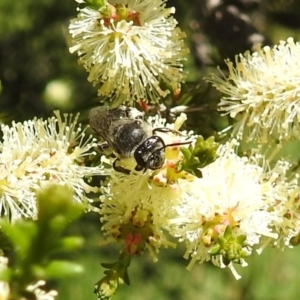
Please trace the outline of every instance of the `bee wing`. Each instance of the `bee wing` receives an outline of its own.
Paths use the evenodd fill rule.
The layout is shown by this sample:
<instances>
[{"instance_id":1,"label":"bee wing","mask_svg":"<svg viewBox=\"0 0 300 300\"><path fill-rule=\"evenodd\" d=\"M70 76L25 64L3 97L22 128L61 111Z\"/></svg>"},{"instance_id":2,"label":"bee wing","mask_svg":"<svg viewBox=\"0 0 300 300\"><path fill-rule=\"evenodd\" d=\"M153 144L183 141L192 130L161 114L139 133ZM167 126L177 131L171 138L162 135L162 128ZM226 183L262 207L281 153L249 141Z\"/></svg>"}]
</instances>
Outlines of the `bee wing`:
<instances>
[{"instance_id":1,"label":"bee wing","mask_svg":"<svg viewBox=\"0 0 300 300\"><path fill-rule=\"evenodd\" d=\"M115 127L118 127L118 123L120 125L124 122L126 123L131 110L132 109L125 106L121 106L117 108L111 109L107 107L103 106L98 107L94 108L90 111L88 116L90 125L95 132L99 135L112 146L114 138L113 133Z\"/></svg>"},{"instance_id":2,"label":"bee wing","mask_svg":"<svg viewBox=\"0 0 300 300\"><path fill-rule=\"evenodd\" d=\"M105 140L107 140L107 135L111 126L113 119L109 110L105 107L95 107L97 108L93 108L89 113L89 117L88 115L90 125L94 131L98 134Z\"/></svg>"},{"instance_id":3,"label":"bee wing","mask_svg":"<svg viewBox=\"0 0 300 300\"><path fill-rule=\"evenodd\" d=\"M95 132L102 137L103 140L107 142L116 154L121 157L125 157L130 156L135 144L141 141L151 134L152 130L148 134L148 127L145 126L146 123L143 119L144 113L138 111L137 109L124 106L112 109L110 109L104 106L100 106L92 109L89 114L89 121L90 125Z\"/></svg>"}]
</instances>

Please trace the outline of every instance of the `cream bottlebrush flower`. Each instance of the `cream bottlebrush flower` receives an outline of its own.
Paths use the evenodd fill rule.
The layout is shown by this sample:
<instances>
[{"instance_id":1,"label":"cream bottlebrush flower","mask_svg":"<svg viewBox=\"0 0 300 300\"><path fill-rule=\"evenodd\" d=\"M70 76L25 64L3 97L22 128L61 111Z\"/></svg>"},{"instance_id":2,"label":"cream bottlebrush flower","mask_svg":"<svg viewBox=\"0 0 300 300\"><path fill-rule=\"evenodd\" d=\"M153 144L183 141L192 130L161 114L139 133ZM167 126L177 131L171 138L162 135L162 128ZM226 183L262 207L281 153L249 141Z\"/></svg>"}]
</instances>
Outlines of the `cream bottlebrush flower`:
<instances>
[{"instance_id":1,"label":"cream bottlebrush flower","mask_svg":"<svg viewBox=\"0 0 300 300\"><path fill-rule=\"evenodd\" d=\"M300 42L295 43L292 38L288 38L287 41L281 41L280 44L271 48L267 46L252 54L248 52L236 56L235 65L227 59L226 63L229 69L228 77L222 78L212 75L208 80L219 90L226 95L221 100L219 109L237 120L234 129L233 134L239 138L242 138L244 133L248 140L254 140L260 142L269 142L272 135L272 139L287 140L300 135L300 79L299 75L300 61Z\"/></svg>"},{"instance_id":2,"label":"cream bottlebrush flower","mask_svg":"<svg viewBox=\"0 0 300 300\"><path fill-rule=\"evenodd\" d=\"M88 185L83 178L103 173L101 167L86 167L84 164L84 158L92 153L92 148L94 145L94 140L90 137L85 140L85 134L80 125L77 125L78 115L74 118L65 114L63 120L59 113L55 111L55 116L47 120L39 119L30 120L23 123L13 123L12 126L2 125L1 128L3 136L3 140L0 146L0 213L11 219L12 221L21 217L32 218L36 218L37 214L36 199L35 193L38 190L52 183L69 186L74 192L74 200L80 202L84 202L87 200L86 193L94 192L98 189Z\"/></svg>"},{"instance_id":3,"label":"cream bottlebrush flower","mask_svg":"<svg viewBox=\"0 0 300 300\"><path fill-rule=\"evenodd\" d=\"M233 268L232 262L246 265L244 259L251 254L254 246L260 246L263 238L277 239L278 234L272 230L273 225L278 218L272 208L276 204L277 198L276 190L273 185L273 180L268 178L264 168L252 163L245 157L238 157L233 150L237 142L233 141L219 148L219 158L211 164L201 169L203 177L196 179L186 187L190 194L190 198L173 207L173 214L168 223L167 229L170 234L184 242L187 248L185 258L192 257L188 270L191 269L196 261L203 262L210 260L219 267L229 266L233 270L234 276L238 277Z\"/></svg>"},{"instance_id":4,"label":"cream bottlebrush flower","mask_svg":"<svg viewBox=\"0 0 300 300\"><path fill-rule=\"evenodd\" d=\"M276 247L283 249L286 247L291 247L296 244L299 244L300 230L300 198L299 175L296 176L288 180L286 175L292 166L289 162L282 161L278 161L275 167L267 173L268 180L272 181L276 196L276 201L272 209L276 217L271 225L274 232L278 233L278 239L274 240L273 243Z\"/></svg>"},{"instance_id":5,"label":"cream bottlebrush flower","mask_svg":"<svg viewBox=\"0 0 300 300\"><path fill-rule=\"evenodd\" d=\"M175 8L165 8L165 0L111 0L105 1L105 6L98 9L88 6L78 9L79 13L76 19L71 20L69 28L73 45L70 49L71 53L77 51L79 57L79 61L89 73L88 80L95 85L100 85L98 94L107 97L117 106L123 102L128 102L132 105L135 100L141 100L154 103L168 94L170 89L177 94L180 88L180 83L183 79L182 62L188 52L182 40L185 36L177 26L177 22L171 15L175 12Z\"/></svg>"}]
</instances>

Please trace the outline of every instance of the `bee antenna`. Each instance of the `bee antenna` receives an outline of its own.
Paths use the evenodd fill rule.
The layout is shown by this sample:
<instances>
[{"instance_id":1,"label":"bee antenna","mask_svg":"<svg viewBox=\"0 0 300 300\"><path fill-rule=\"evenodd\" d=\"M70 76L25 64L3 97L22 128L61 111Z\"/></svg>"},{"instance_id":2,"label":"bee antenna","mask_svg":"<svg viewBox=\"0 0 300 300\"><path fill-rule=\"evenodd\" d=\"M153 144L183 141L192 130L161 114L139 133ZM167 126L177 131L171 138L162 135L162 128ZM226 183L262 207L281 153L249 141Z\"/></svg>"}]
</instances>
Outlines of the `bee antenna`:
<instances>
[{"instance_id":1,"label":"bee antenna","mask_svg":"<svg viewBox=\"0 0 300 300\"><path fill-rule=\"evenodd\" d=\"M167 147L178 146L190 144L192 143L192 141L188 141L187 142L183 142L168 144L163 146L163 148L162 146L160 150L167 148Z\"/></svg>"},{"instance_id":2,"label":"bee antenna","mask_svg":"<svg viewBox=\"0 0 300 300\"><path fill-rule=\"evenodd\" d=\"M168 147L177 146L185 145L193 143L191 142L193 141L188 141L186 142L182 142L169 144L162 146L164 147L159 148L152 153L153 154L157 152L159 152L164 149Z\"/></svg>"},{"instance_id":3,"label":"bee antenna","mask_svg":"<svg viewBox=\"0 0 300 300\"><path fill-rule=\"evenodd\" d=\"M155 154L160 152L162 150L168 147L174 146L178 146L190 144L192 143L192 141L188 141L186 142L174 143L165 145L157 149L151 153L151 156L155 155ZM148 168L150 157L149 157L147 162L147 166L144 171L146 171Z\"/></svg>"}]
</instances>

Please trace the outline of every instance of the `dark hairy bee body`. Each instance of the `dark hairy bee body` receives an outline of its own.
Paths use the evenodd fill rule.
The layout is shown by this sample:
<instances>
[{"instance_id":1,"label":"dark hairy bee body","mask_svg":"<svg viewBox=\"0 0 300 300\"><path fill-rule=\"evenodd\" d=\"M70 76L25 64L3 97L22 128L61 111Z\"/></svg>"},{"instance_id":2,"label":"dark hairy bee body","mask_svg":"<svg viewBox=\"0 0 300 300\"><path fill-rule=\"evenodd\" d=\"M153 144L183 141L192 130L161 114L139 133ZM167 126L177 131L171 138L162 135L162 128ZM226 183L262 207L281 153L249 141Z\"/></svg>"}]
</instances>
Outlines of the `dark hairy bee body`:
<instances>
[{"instance_id":1,"label":"dark hairy bee body","mask_svg":"<svg viewBox=\"0 0 300 300\"><path fill-rule=\"evenodd\" d=\"M175 131L165 128L154 128L144 120L144 114L136 109L122 105L118 108L110 109L103 107L98 107L91 110L89 116L89 121L91 126L96 133L101 136L105 142L105 146L109 146L113 150L117 157L113 164L114 170L128 174L130 173L130 171L121 166L117 165L117 161L122 161L123 159L134 158L136 163L135 171L139 171L148 169L155 170L161 168L165 160L165 148L171 146L186 144L190 143L188 142L166 145L161 137L155 134L157 131L166 132Z\"/></svg>"}]
</instances>

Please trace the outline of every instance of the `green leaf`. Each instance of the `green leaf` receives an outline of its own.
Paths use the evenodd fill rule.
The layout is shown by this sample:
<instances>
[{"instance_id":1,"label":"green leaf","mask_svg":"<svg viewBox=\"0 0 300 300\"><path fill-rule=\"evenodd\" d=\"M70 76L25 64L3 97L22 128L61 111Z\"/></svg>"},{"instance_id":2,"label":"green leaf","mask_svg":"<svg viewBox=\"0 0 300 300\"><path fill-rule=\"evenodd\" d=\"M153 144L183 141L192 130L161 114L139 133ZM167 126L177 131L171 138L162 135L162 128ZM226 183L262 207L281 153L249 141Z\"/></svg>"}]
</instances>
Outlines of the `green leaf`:
<instances>
[{"instance_id":1,"label":"green leaf","mask_svg":"<svg viewBox=\"0 0 300 300\"><path fill-rule=\"evenodd\" d=\"M83 243L82 238L76 237L65 238L61 236L63 232L71 222L78 218L83 211L82 205L74 204L72 191L67 186L50 186L46 189L40 191L37 195L37 201L39 212L37 221L23 219L12 224L6 221L1 221L2 231L13 248L14 254L13 260L11 260L5 276L9 279L14 299L21 299L26 291L27 286L42 279L54 279L67 277L81 273L83 269L79 264L64 260L52 260L52 257L63 252L78 249Z\"/></svg>"},{"instance_id":2,"label":"green leaf","mask_svg":"<svg viewBox=\"0 0 300 300\"><path fill-rule=\"evenodd\" d=\"M51 185L46 190L42 190L38 193L37 198L39 213L37 222L42 226L51 224L55 230L61 231L65 229L69 223L78 218L83 211L83 206L78 203L74 203L73 196L73 191L66 186L61 186ZM53 218L57 219L51 222Z\"/></svg>"},{"instance_id":3,"label":"green leaf","mask_svg":"<svg viewBox=\"0 0 300 300\"><path fill-rule=\"evenodd\" d=\"M103 7L105 7L106 3L106 0L86 0L86 6L88 6L92 8L99 9Z\"/></svg>"},{"instance_id":4,"label":"green leaf","mask_svg":"<svg viewBox=\"0 0 300 300\"><path fill-rule=\"evenodd\" d=\"M62 239L57 243L56 250L57 251L61 252L62 251L67 252L77 250L81 248L84 244L84 239L80 237L74 236L70 237L66 237Z\"/></svg>"},{"instance_id":5,"label":"green leaf","mask_svg":"<svg viewBox=\"0 0 300 300\"><path fill-rule=\"evenodd\" d=\"M33 242L33 239L38 235L38 229L34 223L35 222L22 220L15 222L17 223L12 224L5 220L2 220L0 223L2 231L10 241L13 247L17 249L19 258L22 259L26 258Z\"/></svg>"},{"instance_id":6,"label":"green leaf","mask_svg":"<svg viewBox=\"0 0 300 300\"><path fill-rule=\"evenodd\" d=\"M71 261L59 260L52 260L47 266L45 269L45 274L47 278L64 278L72 276L83 273L84 270L82 266L76 263L70 262Z\"/></svg>"},{"instance_id":7,"label":"green leaf","mask_svg":"<svg viewBox=\"0 0 300 300\"><path fill-rule=\"evenodd\" d=\"M191 145L187 148L188 147L181 147L181 151L184 157L183 159L177 163L176 167L179 172L184 170L185 171L191 173L191 174L201 178L202 176L201 168L203 168L213 162L217 158L217 154L216 154L219 144L214 142L214 138L212 136L205 141L202 136L199 136L196 141L195 146Z\"/></svg>"}]
</instances>

